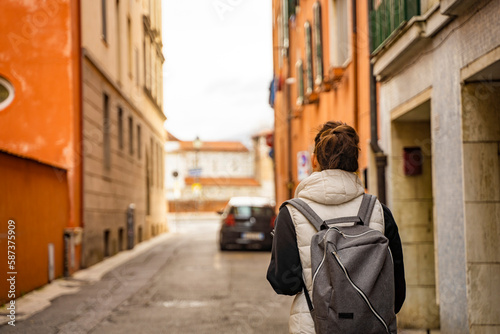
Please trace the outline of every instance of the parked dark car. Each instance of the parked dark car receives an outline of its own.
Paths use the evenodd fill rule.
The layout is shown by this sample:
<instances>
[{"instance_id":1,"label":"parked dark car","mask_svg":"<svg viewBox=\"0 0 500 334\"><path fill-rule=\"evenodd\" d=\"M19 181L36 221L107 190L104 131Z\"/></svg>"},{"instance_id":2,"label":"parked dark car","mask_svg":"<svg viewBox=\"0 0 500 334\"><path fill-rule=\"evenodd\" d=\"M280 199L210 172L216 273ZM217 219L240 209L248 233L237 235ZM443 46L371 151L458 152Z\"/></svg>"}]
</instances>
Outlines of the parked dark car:
<instances>
[{"instance_id":1,"label":"parked dark car","mask_svg":"<svg viewBox=\"0 0 500 334\"><path fill-rule=\"evenodd\" d=\"M241 247L257 249L271 249L272 243L272 238L271 233L274 228L274 222L276 217L274 203L267 198L255 197L232 197L223 211L219 212L221 215L221 225L219 239L220 249L225 250L232 248Z\"/></svg>"}]
</instances>

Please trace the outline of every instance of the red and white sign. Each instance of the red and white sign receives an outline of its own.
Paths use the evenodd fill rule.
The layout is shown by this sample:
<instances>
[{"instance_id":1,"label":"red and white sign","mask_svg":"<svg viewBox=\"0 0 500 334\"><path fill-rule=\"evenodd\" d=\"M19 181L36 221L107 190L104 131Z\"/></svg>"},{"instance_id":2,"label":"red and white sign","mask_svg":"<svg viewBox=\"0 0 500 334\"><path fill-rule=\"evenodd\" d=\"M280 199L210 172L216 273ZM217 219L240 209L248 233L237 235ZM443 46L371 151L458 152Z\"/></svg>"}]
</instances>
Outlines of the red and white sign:
<instances>
[{"instance_id":1,"label":"red and white sign","mask_svg":"<svg viewBox=\"0 0 500 334\"><path fill-rule=\"evenodd\" d=\"M307 151L300 151L297 153L298 173L298 179L299 183L301 181L310 175L312 171L310 153Z\"/></svg>"}]
</instances>

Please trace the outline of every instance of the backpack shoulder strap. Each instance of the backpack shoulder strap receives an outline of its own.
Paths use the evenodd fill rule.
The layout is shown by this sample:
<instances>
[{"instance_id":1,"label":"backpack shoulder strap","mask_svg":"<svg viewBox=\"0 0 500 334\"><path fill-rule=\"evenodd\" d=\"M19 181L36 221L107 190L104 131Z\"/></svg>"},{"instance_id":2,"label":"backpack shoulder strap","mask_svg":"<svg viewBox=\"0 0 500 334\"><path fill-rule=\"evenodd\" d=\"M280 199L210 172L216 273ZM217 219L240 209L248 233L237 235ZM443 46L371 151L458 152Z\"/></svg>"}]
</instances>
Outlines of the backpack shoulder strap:
<instances>
[{"instance_id":1,"label":"backpack shoulder strap","mask_svg":"<svg viewBox=\"0 0 500 334\"><path fill-rule=\"evenodd\" d=\"M369 221L371 216L377 199L376 196L368 194L364 194L360 208L358 212L358 216L364 224L364 225L368 226L369 225Z\"/></svg>"},{"instance_id":2,"label":"backpack shoulder strap","mask_svg":"<svg viewBox=\"0 0 500 334\"><path fill-rule=\"evenodd\" d=\"M302 200L298 198L296 198L285 201L280 208L286 205L286 204L290 204L291 205L301 212L311 224L315 227L317 231L321 231L321 226L324 222L308 204Z\"/></svg>"},{"instance_id":3,"label":"backpack shoulder strap","mask_svg":"<svg viewBox=\"0 0 500 334\"><path fill-rule=\"evenodd\" d=\"M362 202L359 209L358 214L355 216L340 217L326 220L325 223L327 225L332 225L341 223L352 222L359 225L363 225L368 226L369 222L374 206L376 202L376 197L372 195L368 194L363 194Z\"/></svg>"}]
</instances>

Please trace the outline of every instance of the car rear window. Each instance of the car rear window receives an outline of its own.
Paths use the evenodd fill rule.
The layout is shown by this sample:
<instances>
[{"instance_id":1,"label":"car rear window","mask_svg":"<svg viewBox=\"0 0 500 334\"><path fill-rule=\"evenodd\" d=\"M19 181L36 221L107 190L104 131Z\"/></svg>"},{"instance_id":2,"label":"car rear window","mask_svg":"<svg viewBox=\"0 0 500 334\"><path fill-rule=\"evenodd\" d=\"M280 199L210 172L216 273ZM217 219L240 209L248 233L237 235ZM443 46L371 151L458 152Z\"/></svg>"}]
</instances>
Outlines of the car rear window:
<instances>
[{"instance_id":1,"label":"car rear window","mask_svg":"<svg viewBox=\"0 0 500 334\"><path fill-rule=\"evenodd\" d=\"M232 213L238 218L242 219L259 216L272 216L274 215L274 211L271 207L267 207L245 206L237 206L232 208Z\"/></svg>"}]
</instances>

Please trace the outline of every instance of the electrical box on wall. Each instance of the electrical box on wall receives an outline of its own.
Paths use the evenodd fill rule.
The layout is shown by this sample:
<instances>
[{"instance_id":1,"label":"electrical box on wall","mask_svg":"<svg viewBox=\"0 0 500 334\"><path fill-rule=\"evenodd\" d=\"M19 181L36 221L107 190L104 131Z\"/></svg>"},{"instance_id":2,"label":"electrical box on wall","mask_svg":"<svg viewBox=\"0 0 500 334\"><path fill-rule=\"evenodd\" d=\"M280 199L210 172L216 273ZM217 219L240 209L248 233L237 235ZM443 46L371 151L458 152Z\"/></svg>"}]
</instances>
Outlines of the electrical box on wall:
<instances>
[{"instance_id":1,"label":"electrical box on wall","mask_svg":"<svg viewBox=\"0 0 500 334\"><path fill-rule=\"evenodd\" d=\"M404 175L408 176L412 176L421 175L423 171L422 169L423 163L423 157L422 152L420 147L404 147L403 150L404 172Z\"/></svg>"}]
</instances>

